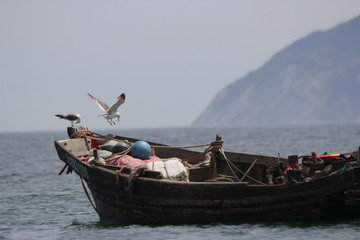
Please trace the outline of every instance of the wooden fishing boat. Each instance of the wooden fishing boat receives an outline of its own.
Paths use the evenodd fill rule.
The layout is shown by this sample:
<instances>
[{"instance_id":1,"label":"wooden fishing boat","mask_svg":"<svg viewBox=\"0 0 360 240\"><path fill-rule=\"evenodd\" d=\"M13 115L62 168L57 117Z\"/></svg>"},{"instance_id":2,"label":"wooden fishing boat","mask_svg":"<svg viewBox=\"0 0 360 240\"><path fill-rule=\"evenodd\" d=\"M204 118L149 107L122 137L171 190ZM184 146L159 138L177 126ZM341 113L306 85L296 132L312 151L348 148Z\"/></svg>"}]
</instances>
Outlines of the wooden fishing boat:
<instances>
[{"instance_id":1,"label":"wooden fishing boat","mask_svg":"<svg viewBox=\"0 0 360 240\"><path fill-rule=\"evenodd\" d=\"M113 135L101 136L89 131L84 127L67 128L70 138L66 140L55 141L55 146L60 159L66 164L61 173L67 168L67 172L73 171L80 176L85 192L102 222L115 222L123 224L178 224L222 222L239 222L257 220L323 220L356 217L360 217L360 167L358 150L352 153L317 156L317 155L285 158L223 151L221 139L218 135L215 141L207 145L203 152L196 151L149 142L155 154L163 162L176 158L186 167L186 179L165 178L161 172L142 167L115 166L100 160L99 152L104 144L110 140L131 145L139 139ZM290 181L289 175L284 174L286 167L301 158L301 179ZM118 153L122 156L129 153L125 152Z\"/></svg>"}]
</instances>

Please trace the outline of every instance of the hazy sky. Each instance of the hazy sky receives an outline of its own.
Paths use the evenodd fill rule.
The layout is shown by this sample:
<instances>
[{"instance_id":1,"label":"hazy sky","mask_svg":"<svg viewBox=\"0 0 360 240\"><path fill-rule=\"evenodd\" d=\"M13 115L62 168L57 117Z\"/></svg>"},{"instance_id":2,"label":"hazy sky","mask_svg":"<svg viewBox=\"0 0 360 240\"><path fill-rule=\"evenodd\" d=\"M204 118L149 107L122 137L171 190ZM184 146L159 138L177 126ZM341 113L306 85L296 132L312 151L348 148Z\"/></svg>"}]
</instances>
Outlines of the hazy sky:
<instances>
[{"instance_id":1,"label":"hazy sky","mask_svg":"<svg viewBox=\"0 0 360 240\"><path fill-rule=\"evenodd\" d=\"M0 105L1 111L0 132L11 131L63 130L70 123L55 118L53 114L77 112L82 115L83 123L93 129L117 129L186 126L193 122L221 89L259 67L267 61L278 51L314 31L326 30L360 15L360 1L356 0L176 0L136 0L128 1L60 0L56 1L48 0L0 0ZM113 128L102 118L97 116L103 112L87 95L87 91L111 105L123 91L127 97L125 104L120 107L121 119Z\"/></svg>"}]
</instances>

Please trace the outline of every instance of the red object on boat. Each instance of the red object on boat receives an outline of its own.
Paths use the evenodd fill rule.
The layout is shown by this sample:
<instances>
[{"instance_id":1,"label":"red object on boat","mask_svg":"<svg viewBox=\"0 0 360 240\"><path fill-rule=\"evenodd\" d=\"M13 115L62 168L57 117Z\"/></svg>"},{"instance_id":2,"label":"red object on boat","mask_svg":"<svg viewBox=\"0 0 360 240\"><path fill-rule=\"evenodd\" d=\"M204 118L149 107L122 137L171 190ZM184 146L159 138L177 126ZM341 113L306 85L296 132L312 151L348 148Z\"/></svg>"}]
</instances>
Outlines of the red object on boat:
<instances>
[{"instance_id":1,"label":"red object on boat","mask_svg":"<svg viewBox=\"0 0 360 240\"><path fill-rule=\"evenodd\" d=\"M328 154L324 155L318 155L315 157L320 158L325 161L330 161L340 157L340 154Z\"/></svg>"},{"instance_id":2,"label":"red object on boat","mask_svg":"<svg viewBox=\"0 0 360 240\"><path fill-rule=\"evenodd\" d=\"M97 140L93 139L91 139L91 148L93 149L94 148L99 149L99 145Z\"/></svg>"},{"instance_id":3,"label":"red object on boat","mask_svg":"<svg viewBox=\"0 0 360 240\"><path fill-rule=\"evenodd\" d=\"M59 175L61 175L65 170L68 166L68 164L65 164L64 166L58 174Z\"/></svg>"}]
</instances>

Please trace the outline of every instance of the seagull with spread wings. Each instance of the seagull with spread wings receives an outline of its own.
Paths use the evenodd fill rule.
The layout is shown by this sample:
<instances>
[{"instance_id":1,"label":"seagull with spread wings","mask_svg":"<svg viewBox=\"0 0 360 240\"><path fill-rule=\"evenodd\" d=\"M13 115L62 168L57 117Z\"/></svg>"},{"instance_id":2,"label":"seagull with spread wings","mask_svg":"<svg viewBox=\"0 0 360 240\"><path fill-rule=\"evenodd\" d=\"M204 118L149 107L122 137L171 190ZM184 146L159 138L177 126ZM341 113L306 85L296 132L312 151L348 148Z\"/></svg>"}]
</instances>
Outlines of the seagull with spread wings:
<instances>
[{"instance_id":1,"label":"seagull with spread wings","mask_svg":"<svg viewBox=\"0 0 360 240\"><path fill-rule=\"evenodd\" d=\"M118 120L118 122L120 118L120 114L117 111L118 107L124 103L125 101L125 94L123 93L118 97L116 102L110 107L104 102L95 97L88 93L91 99L95 100L98 105L102 110L106 112L105 114L99 115L100 116L104 117L110 124L111 125L115 125L115 123L112 119L116 117Z\"/></svg>"}]
</instances>

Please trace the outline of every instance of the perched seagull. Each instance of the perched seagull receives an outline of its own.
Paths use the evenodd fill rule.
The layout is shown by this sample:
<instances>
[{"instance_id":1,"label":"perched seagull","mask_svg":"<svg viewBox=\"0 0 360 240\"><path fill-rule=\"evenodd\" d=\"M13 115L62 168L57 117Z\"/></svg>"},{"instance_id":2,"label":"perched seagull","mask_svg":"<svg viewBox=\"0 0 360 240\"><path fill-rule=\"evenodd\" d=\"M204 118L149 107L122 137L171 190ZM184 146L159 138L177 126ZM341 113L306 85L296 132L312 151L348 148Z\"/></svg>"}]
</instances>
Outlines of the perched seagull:
<instances>
[{"instance_id":1,"label":"perched seagull","mask_svg":"<svg viewBox=\"0 0 360 240\"><path fill-rule=\"evenodd\" d=\"M116 117L117 117L119 122L120 117L120 115L117 111L118 107L124 103L125 101L125 94L123 93L118 97L116 102L109 108L107 104L88 93L91 99L95 100L98 105L102 110L106 112L105 114L99 115L100 116L104 117L110 124L111 125L115 125L115 123L112 119Z\"/></svg>"},{"instance_id":2,"label":"perched seagull","mask_svg":"<svg viewBox=\"0 0 360 240\"><path fill-rule=\"evenodd\" d=\"M80 114L76 113L69 113L71 114L64 115L60 114L56 114L55 116L60 118L61 119L65 119L71 121L72 128L74 125L74 121L76 121L75 124L80 123L81 119L81 118Z\"/></svg>"}]
</instances>

